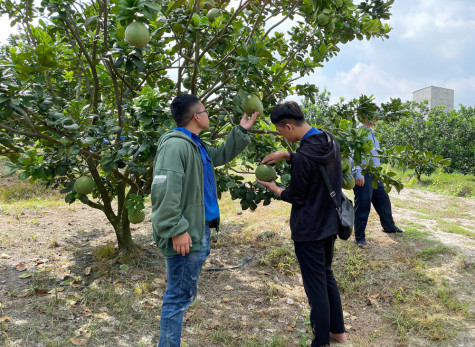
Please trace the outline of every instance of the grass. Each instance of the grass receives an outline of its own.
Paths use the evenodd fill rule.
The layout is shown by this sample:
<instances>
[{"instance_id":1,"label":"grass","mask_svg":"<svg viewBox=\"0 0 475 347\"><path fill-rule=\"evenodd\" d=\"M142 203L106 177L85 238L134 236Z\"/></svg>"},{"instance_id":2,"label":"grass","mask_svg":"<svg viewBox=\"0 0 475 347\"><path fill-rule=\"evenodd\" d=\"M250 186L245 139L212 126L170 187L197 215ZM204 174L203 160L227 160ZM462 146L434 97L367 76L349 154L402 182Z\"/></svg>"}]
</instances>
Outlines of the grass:
<instances>
[{"instance_id":1,"label":"grass","mask_svg":"<svg viewBox=\"0 0 475 347\"><path fill-rule=\"evenodd\" d=\"M448 222L441 219L437 220L439 228L443 231L456 234L467 236L471 238L475 239L475 232L471 231L464 227L451 222Z\"/></svg>"},{"instance_id":2,"label":"grass","mask_svg":"<svg viewBox=\"0 0 475 347\"><path fill-rule=\"evenodd\" d=\"M399 201L396 195L393 205L408 212L402 224L407 232L401 235L384 235L373 225L368 235L375 246L367 250L358 249L351 241L337 241L335 246L334 273L340 287L345 314L356 318L345 322L355 326L348 333L355 346L425 345L442 346L452 344L459 332L465 332L470 324L469 304L459 293L470 293L475 270L469 259L434 238L432 228L425 225L424 220L435 220L434 225L442 231L459 234L473 239L474 231L454 218L470 220L474 213L461 205L460 199L448 198L432 205ZM234 264L248 255L254 260L240 270L202 274L198 298L186 314L183 346L263 346L270 347L307 346L311 335L308 330L308 304L298 276L299 270L290 238L289 225L290 205L278 200L255 211L241 211L238 202L225 195L221 201L222 231L214 235L213 252ZM118 341L127 335L126 345L150 345L149 338L155 343L158 331L161 300L166 284L162 258L150 256L157 253L153 246L144 246L136 259L125 261L118 258L113 233L108 241L90 249L64 246L60 238L45 241L43 248L76 261L77 268L68 274L77 281L65 286L59 285L65 272L63 260L51 261L52 266L35 272L31 282L12 285L8 299L24 310L29 307L21 297L25 290L29 291L35 319L28 318L28 324L0 323L0 338L9 347L19 340L26 345L70 346L72 336L83 336L70 318L87 317L80 325L90 333L89 345L119 345ZM39 185L24 187L22 182L18 182L18 195L12 200L9 195L15 191L16 183L0 187L0 211L2 222L20 226L11 234L0 231L0 246L13 251L18 243L35 244L44 237L35 227L41 226L42 220L39 216L45 208L63 206L64 202L59 194L46 191ZM62 288L61 292L43 296L33 294L35 288ZM451 179L443 178L438 189L455 194ZM84 257L93 270L90 276L83 275ZM10 316L9 309L0 306L1 316ZM1 271L9 266L7 260L2 259ZM419 188L432 189L433 183ZM228 292L223 288L228 285L234 289ZM133 236L143 236L140 229ZM127 270L119 266L127 262ZM223 297L232 299L223 304ZM416 214L420 220L411 219ZM78 227L78 233L86 232ZM74 255L66 252L73 249ZM450 281L445 277L453 275Z\"/></svg>"},{"instance_id":3,"label":"grass","mask_svg":"<svg viewBox=\"0 0 475 347\"><path fill-rule=\"evenodd\" d=\"M416 189L422 189L431 191L445 195L461 197L474 198L475 196L475 177L472 175L466 175L455 173L445 173L439 169L430 175L422 175L420 183L412 176L414 175L413 171L409 170L404 171L399 169L392 168L392 171L397 173L396 178L402 180L405 186Z\"/></svg>"}]
</instances>

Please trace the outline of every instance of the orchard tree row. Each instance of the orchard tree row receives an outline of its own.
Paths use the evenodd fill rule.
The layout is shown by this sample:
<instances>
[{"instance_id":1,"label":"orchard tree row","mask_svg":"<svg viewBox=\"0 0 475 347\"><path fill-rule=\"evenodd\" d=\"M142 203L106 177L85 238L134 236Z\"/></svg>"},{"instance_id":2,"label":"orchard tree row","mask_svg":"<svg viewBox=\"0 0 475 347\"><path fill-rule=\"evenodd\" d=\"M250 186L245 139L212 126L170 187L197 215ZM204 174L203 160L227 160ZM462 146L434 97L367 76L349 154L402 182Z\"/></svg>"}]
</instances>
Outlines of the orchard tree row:
<instances>
[{"instance_id":1,"label":"orchard tree row","mask_svg":"<svg viewBox=\"0 0 475 347\"><path fill-rule=\"evenodd\" d=\"M386 148L399 148L403 147L416 150L411 158L407 150L401 151L399 155L407 155L406 161L412 160L416 175L419 180L421 174L430 175L436 167L433 162L428 162L432 154L433 158L437 157L450 158L450 164L443 167L444 171L475 175L475 107L460 105L459 109L448 112L442 106L430 109L426 103L416 103L412 102L408 107L411 116L395 122L378 124L377 131L385 135L381 140L381 144Z\"/></svg>"},{"instance_id":2,"label":"orchard tree row","mask_svg":"<svg viewBox=\"0 0 475 347\"><path fill-rule=\"evenodd\" d=\"M349 41L388 37L391 28L383 22L389 19L392 1L370 0L355 3L351 0L183 0L169 1L147 0L108 0L86 1L64 0L38 1L28 0L1 0L0 14L9 17L11 25L20 28L0 50L0 154L10 159L11 173L31 182L40 181L52 188L61 189L67 203L78 201L103 211L116 233L119 249L127 253L135 250L130 231L130 222L141 221L144 200L150 192L153 161L159 136L175 126L169 111L169 103L178 93L187 92L197 95L211 112L211 129L201 136L211 145L219 145L242 115L241 102L249 95L259 96L265 113L260 116L253 132L253 141L243 157L217 172L219 193L230 189L233 198L240 199L242 208L255 209L260 202L270 203L273 195L255 183L247 183L233 168L243 160L246 168L252 168L269 152L280 148L293 149L275 131L267 118L270 108L293 93L315 102L318 89L314 84L298 84L299 78L307 76L340 52L341 46ZM334 122L344 149L364 142L364 134L358 133L350 119L356 114L369 110L365 99L352 103ZM387 105L386 113L398 115L402 106L396 101ZM277 167L284 185L287 178L284 167ZM399 189L401 184L388 178L388 182ZM358 153L366 153L361 145Z\"/></svg>"}]
</instances>

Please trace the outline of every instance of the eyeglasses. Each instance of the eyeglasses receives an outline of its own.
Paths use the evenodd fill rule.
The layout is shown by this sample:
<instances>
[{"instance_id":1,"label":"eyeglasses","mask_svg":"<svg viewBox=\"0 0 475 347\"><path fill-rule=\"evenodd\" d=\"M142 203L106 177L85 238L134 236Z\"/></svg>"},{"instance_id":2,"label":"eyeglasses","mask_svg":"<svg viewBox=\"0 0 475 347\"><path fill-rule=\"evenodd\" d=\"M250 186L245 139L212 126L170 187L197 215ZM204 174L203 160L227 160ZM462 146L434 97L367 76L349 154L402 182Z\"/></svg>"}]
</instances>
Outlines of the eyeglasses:
<instances>
[{"instance_id":1,"label":"eyeglasses","mask_svg":"<svg viewBox=\"0 0 475 347\"><path fill-rule=\"evenodd\" d=\"M205 110L198 112L194 112L197 114L204 113L205 111L208 115L209 114L208 110L205 109Z\"/></svg>"}]
</instances>

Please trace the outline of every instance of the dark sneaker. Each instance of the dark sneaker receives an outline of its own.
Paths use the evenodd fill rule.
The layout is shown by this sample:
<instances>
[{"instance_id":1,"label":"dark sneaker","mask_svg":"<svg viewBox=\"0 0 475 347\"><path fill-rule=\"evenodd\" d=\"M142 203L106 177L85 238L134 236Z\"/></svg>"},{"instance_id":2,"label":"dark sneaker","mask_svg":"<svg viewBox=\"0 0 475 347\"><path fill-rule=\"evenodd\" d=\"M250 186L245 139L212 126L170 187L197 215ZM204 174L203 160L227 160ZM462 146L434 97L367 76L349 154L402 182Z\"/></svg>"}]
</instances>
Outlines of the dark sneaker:
<instances>
[{"instance_id":1,"label":"dark sneaker","mask_svg":"<svg viewBox=\"0 0 475 347\"><path fill-rule=\"evenodd\" d=\"M404 229L397 227L394 228L396 229L390 230L391 231L385 230L383 228L383 232L388 233L404 233L405 231Z\"/></svg>"}]
</instances>

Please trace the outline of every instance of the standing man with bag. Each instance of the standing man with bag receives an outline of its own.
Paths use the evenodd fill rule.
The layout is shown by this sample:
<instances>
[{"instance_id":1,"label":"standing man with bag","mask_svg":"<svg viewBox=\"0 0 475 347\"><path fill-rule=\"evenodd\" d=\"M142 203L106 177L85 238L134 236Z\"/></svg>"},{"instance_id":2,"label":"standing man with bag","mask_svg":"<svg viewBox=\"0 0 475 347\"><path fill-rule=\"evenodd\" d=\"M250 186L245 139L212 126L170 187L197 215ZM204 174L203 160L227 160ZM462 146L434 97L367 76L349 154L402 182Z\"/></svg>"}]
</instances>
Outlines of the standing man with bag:
<instances>
[{"instance_id":1,"label":"standing man with bag","mask_svg":"<svg viewBox=\"0 0 475 347\"><path fill-rule=\"evenodd\" d=\"M159 347L180 347L183 318L186 310L196 298L198 280L203 265L210 251L210 227L217 227L219 223L219 209L213 167L223 165L230 161L246 148L250 141L249 131L256 120L257 112L248 119L245 113L238 126L234 127L227 136L224 144L216 148L206 146L199 137L201 131L209 129L209 117L208 112L196 96L188 94L180 94L171 102L171 113L178 127L160 137L154 165L154 175L151 192L152 208L151 216L154 240L161 249L165 258L167 277L167 287L163 297L161 314Z\"/></svg>"},{"instance_id":2,"label":"standing man with bag","mask_svg":"<svg viewBox=\"0 0 475 347\"><path fill-rule=\"evenodd\" d=\"M294 102L285 102L274 107L271 113L271 120L279 133L292 143L300 141L300 145L295 154L281 151L268 154L261 162L265 164L273 164L283 159L291 164L291 177L290 186L285 189L278 187L275 182L259 182L287 202L292 204L290 223L291 235L300 267L304 286L311 308L310 317L311 325L314 336L311 347L328 346L331 338L341 343L347 342L339 291L331 268L335 241L338 232L339 218L318 165L323 165L336 194L337 201L341 201L342 170L340 150L331 133L311 127L305 120L304 115L298 104Z\"/></svg>"}]
</instances>

